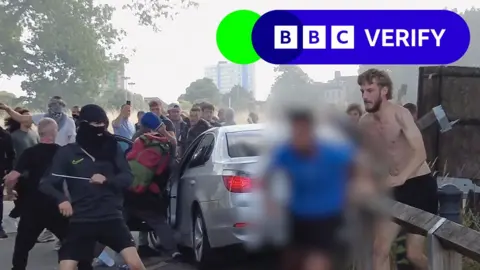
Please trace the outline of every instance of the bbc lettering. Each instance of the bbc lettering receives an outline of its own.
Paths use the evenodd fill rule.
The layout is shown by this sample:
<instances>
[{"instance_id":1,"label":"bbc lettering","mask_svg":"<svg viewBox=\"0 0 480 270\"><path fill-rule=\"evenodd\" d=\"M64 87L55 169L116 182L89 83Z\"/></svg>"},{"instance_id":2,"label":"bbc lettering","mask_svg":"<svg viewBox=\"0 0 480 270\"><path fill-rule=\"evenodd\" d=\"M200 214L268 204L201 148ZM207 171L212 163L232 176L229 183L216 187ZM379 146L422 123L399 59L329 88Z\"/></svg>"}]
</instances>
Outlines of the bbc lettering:
<instances>
[{"instance_id":1,"label":"bbc lettering","mask_svg":"<svg viewBox=\"0 0 480 270\"><path fill-rule=\"evenodd\" d=\"M330 49L355 49L355 37L354 26L330 26ZM302 31L303 39L302 37L303 45L303 49L327 49L327 26L303 26ZM274 26L274 49L298 49L298 26Z\"/></svg>"}]
</instances>

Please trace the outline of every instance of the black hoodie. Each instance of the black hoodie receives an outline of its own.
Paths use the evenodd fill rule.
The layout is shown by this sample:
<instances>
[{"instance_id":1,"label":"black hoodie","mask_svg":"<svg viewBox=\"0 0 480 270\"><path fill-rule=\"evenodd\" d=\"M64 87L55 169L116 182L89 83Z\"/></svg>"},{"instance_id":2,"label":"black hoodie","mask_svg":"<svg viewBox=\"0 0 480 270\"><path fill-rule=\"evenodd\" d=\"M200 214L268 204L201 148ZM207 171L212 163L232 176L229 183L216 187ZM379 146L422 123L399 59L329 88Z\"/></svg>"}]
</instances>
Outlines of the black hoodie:
<instances>
[{"instance_id":1,"label":"black hoodie","mask_svg":"<svg viewBox=\"0 0 480 270\"><path fill-rule=\"evenodd\" d=\"M124 155L119 146L113 162L105 160L97 160L86 154L78 144L69 144L59 149L54 157L50 171L42 179L40 186L40 190L44 193L54 198L58 204L67 201L71 202L73 209L73 214L71 218L71 222L86 222L119 219L123 217L122 211L123 207L123 193L133 183L133 175ZM73 178L78 177L90 179L96 173L106 176L107 181L102 184L98 184L90 183L89 180ZM63 181L66 181L70 198L67 197L63 190L56 188L62 186ZM70 177L62 177L66 175Z\"/></svg>"},{"instance_id":2,"label":"black hoodie","mask_svg":"<svg viewBox=\"0 0 480 270\"><path fill-rule=\"evenodd\" d=\"M40 190L55 199L59 204L70 199L73 209L73 214L70 222L90 222L123 218L123 193L133 183L133 175L123 152L111 134L106 131L108 124L108 118L102 108L94 104L90 104L82 107L79 117L80 123L77 133L76 143L67 145L58 150L53 160L51 170L41 181ZM100 174L106 177L106 181L102 184L90 183L90 178L95 174ZM68 198L63 190L56 189L66 181L70 198ZM88 123L104 123L106 126L93 126Z\"/></svg>"}]
</instances>

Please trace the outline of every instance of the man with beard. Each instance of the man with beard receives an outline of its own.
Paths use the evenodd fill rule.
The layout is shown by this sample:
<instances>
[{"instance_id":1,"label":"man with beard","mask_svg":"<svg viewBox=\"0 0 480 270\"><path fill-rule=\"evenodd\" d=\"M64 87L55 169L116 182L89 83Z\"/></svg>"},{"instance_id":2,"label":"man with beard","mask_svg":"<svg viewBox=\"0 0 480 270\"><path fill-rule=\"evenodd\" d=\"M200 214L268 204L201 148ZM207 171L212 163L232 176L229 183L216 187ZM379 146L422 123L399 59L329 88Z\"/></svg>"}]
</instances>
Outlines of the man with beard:
<instances>
[{"instance_id":1,"label":"man with beard","mask_svg":"<svg viewBox=\"0 0 480 270\"><path fill-rule=\"evenodd\" d=\"M10 134L4 129L0 126L0 178L1 176L0 185L0 239L4 239L8 237L2 226L3 212L3 203L4 195L3 191L4 189L3 176L11 170L13 166L13 162L15 157L15 154Z\"/></svg>"},{"instance_id":2,"label":"man with beard","mask_svg":"<svg viewBox=\"0 0 480 270\"><path fill-rule=\"evenodd\" d=\"M57 212L55 204L50 198L43 194L37 189L41 178L50 165L54 155L61 146L55 144L55 138L58 132L56 123L53 119L45 118L40 121L38 126L38 130L40 137L40 143L27 149L22 153L17 162L13 171L4 177L7 186L13 187L18 182L22 182L23 190L21 196L24 203L21 209L19 222L12 261L12 270L25 270L27 265L29 252L35 245L37 238L44 229L49 229L60 239L65 237L68 225L68 220ZM90 259L79 266L82 269L92 269ZM27 177L19 177L28 172Z\"/></svg>"},{"instance_id":3,"label":"man with beard","mask_svg":"<svg viewBox=\"0 0 480 270\"><path fill-rule=\"evenodd\" d=\"M50 172L43 178L40 184L40 190L55 200L62 215L70 218L68 231L59 251L60 270L76 270L79 261L84 261L89 259L93 256L96 243L99 242L111 248L116 252L120 253L124 260L131 270L146 270L138 255L133 238L123 218L123 194L133 181L133 176L123 152L114 137L107 130L109 122L105 111L97 105L89 104L81 109L79 117L80 123L76 139L76 143L70 144L58 150L53 160ZM69 199L59 188L65 180L67 184L70 197Z\"/></svg>"},{"instance_id":4,"label":"man with beard","mask_svg":"<svg viewBox=\"0 0 480 270\"><path fill-rule=\"evenodd\" d=\"M375 69L369 69L358 76L358 84L361 88L362 95L367 113L360 119L360 125L365 131L370 140L376 142L378 147L385 149L389 164L389 175L386 182L392 189L394 199L398 201L434 214L438 213L437 181L432 177L430 169L426 161L426 153L422 136L410 112L401 106L390 102L392 95L392 81L386 72ZM389 255L392 244L400 231L401 227L392 221L379 223L376 233L374 248L374 270L386 270L390 269ZM417 269L427 269L427 259L424 254L425 236L408 233L406 241L407 257Z\"/></svg>"}]
</instances>

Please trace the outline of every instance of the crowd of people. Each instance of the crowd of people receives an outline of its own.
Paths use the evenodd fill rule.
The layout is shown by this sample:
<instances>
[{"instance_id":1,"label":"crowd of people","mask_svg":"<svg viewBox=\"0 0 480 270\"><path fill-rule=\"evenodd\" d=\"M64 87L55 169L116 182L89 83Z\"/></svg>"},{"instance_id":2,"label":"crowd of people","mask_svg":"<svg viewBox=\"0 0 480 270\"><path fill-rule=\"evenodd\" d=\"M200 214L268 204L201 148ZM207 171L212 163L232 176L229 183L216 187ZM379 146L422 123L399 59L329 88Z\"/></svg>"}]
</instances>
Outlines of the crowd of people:
<instances>
[{"instance_id":1,"label":"crowd of people","mask_svg":"<svg viewBox=\"0 0 480 270\"><path fill-rule=\"evenodd\" d=\"M0 156L6 195L15 198L15 208L8 216L19 219L11 270L26 270L29 252L40 239L42 233L55 235L58 241L60 270L91 269L94 258L99 256L106 246L119 253L130 270L145 270L141 257L157 256L161 252L171 257L172 261L184 260L177 248L174 233L165 220L165 210L167 206L161 195L165 182L164 174L170 173L168 166L160 166L158 162L175 162L199 134L211 128L236 124L233 109L220 109L215 117L215 107L208 103L195 104L186 114L177 102L170 104L164 113L162 102L152 101L148 104L150 112L137 112L138 123L130 122L132 110L130 103L122 105L119 115L110 122L104 109L94 104L73 107L71 116L67 115L65 102L56 95L49 100L47 113L31 115L26 109L10 107L0 103L0 110L7 112L6 129L0 128ZM281 260L287 269L306 269L325 270L336 269L337 255L343 254L338 232L344 223L343 215L349 198L360 192L374 192L372 163L385 163L388 173L383 182L390 187L396 200L435 214L438 206L437 185L426 162L426 155L421 134L415 123L416 109L414 104L399 105L392 102L392 82L387 73L372 68L359 75L358 81L365 107L352 103L345 112L352 118L349 125L358 129L361 136L347 137L340 143L332 144L316 134L316 117L310 110L290 109L285 112L293 135L273 151L267 172L269 184L280 171L289 179L290 195L283 205L290 218L290 242ZM390 266L389 255L391 246L401 228L392 221L386 220L378 223L374 248L374 270L388 270ZM408 234L407 239L407 258L420 269L427 269L423 236ZM150 248L146 232L140 233L138 244L134 241L127 224L131 217L144 220L160 239L161 247ZM167 161L151 154L150 159L158 158L155 169L138 171L144 161L138 153L152 145L172 157ZM128 145L119 144L114 135L134 140L132 149L125 155ZM258 115L250 113L248 123L258 123ZM0 238L8 237L0 225ZM352 135L353 128L343 130ZM37 133L31 129L33 124L37 126ZM145 189L155 196L146 196ZM107 131L111 124L114 134ZM154 179L144 181L145 177ZM151 206L160 206L160 210Z\"/></svg>"},{"instance_id":2,"label":"crowd of people","mask_svg":"<svg viewBox=\"0 0 480 270\"><path fill-rule=\"evenodd\" d=\"M163 251L175 260L181 260L171 228L166 224L164 214L156 209L149 209L150 203L141 203L147 196L134 196L126 194L135 177L125 156L126 145L120 144L107 130L111 122L102 108L93 104L71 107L71 116L67 115L66 104L58 95L49 100L47 114L32 114L25 108L12 108L0 102L0 110L6 111L5 129L0 127L0 151L2 174L0 198L0 211L3 212L4 188L7 196L14 200L15 206L8 216L18 222L12 264L12 270L26 270L28 254L37 242L48 242L57 239L56 248L59 252L60 269L92 269L92 260L107 246L121 255L129 269L145 269L140 257L160 256L160 251L150 248L147 233L140 233L138 250L126 224L128 218L135 217L146 221L160 239ZM215 117L215 106L205 102L194 105L187 114L175 103L169 104L166 115L159 101L150 101L150 112L137 112L138 123L130 122L131 107L128 101L120 109L120 113L111 123L114 134L137 142L147 134L160 137L172 147L174 160L180 158L182 153L197 136L212 127L235 125L233 108L220 109ZM8 237L2 226L0 217L0 239ZM258 117L252 112L248 122L257 123ZM127 208L123 203L133 198ZM31 126L36 124L37 132Z\"/></svg>"}]
</instances>

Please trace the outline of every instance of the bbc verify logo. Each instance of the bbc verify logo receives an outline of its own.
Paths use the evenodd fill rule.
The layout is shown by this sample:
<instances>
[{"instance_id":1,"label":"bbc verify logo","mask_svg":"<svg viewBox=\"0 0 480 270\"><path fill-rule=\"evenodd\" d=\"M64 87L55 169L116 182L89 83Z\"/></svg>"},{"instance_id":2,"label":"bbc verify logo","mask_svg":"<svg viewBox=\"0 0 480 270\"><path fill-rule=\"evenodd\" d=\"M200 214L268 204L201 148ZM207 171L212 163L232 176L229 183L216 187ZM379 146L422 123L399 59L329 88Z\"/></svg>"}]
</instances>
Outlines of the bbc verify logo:
<instances>
[{"instance_id":1,"label":"bbc verify logo","mask_svg":"<svg viewBox=\"0 0 480 270\"><path fill-rule=\"evenodd\" d=\"M245 9L231 13L223 19L217 30L217 46L226 59L238 64L251 64L260 59L273 65L306 65L310 64L333 65L447 65L459 60L468 50L470 43L470 31L467 24L459 14L446 10L272 10L262 15Z\"/></svg>"},{"instance_id":2,"label":"bbc verify logo","mask_svg":"<svg viewBox=\"0 0 480 270\"><path fill-rule=\"evenodd\" d=\"M278 25L274 27L274 48L279 50L286 49L297 49L300 47L303 49L355 49L355 43L356 39L355 32L355 26L351 25L333 25L329 27L327 33L327 26L322 25L314 26L305 26L301 27L293 25ZM362 29L358 37L359 41L367 44L371 47L422 47L429 42L434 42L430 45L440 48L442 39L447 29ZM299 42L299 28L302 33L302 43Z\"/></svg>"}]
</instances>

